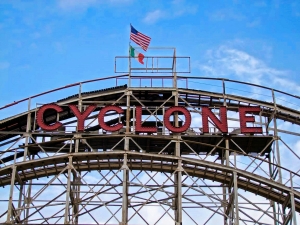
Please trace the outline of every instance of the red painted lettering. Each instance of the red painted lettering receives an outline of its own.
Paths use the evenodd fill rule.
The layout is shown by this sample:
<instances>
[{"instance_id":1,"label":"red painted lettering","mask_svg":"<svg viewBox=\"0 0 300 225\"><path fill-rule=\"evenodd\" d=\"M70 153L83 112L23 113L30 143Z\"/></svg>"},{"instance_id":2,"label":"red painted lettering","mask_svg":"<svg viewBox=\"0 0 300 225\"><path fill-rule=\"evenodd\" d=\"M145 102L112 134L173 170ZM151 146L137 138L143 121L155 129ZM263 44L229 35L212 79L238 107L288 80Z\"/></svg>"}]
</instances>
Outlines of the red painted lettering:
<instances>
[{"instance_id":1,"label":"red painted lettering","mask_svg":"<svg viewBox=\"0 0 300 225\"><path fill-rule=\"evenodd\" d=\"M184 132L190 127L191 121L191 117L190 113L186 108L179 106L176 106L172 107L167 110L166 111L164 117L164 123L167 128L168 129L173 132L175 133L179 133ZM172 125L170 121L170 116L175 112L182 112L185 117L185 122L183 126L181 127L176 127Z\"/></svg>"},{"instance_id":2,"label":"red painted lettering","mask_svg":"<svg viewBox=\"0 0 300 225\"><path fill-rule=\"evenodd\" d=\"M61 107L55 104L47 104L40 107L40 108L37 112L37 117L36 115L37 120L37 124L44 130L51 131L57 130L58 128L62 126L62 123L57 121L53 124L51 125L45 123L44 118L44 114L46 110L52 109L59 113L60 112L64 111L63 110Z\"/></svg>"},{"instance_id":3,"label":"red painted lettering","mask_svg":"<svg viewBox=\"0 0 300 225\"><path fill-rule=\"evenodd\" d=\"M80 112L78 108L74 105L69 105L70 108L74 114L77 118L78 119L77 126L77 130L81 132L84 131L84 122L89 115L95 110L96 106L94 105L92 105L88 106L88 107L84 112Z\"/></svg>"},{"instance_id":4,"label":"red painted lettering","mask_svg":"<svg viewBox=\"0 0 300 225\"><path fill-rule=\"evenodd\" d=\"M253 116L246 116L247 113L256 112L260 112L260 108L259 106L255 107L250 107L251 106L247 107L239 107L240 124L241 132L242 133L262 133L262 127L247 127L247 122L255 122L255 117Z\"/></svg>"},{"instance_id":5,"label":"red painted lettering","mask_svg":"<svg viewBox=\"0 0 300 225\"><path fill-rule=\"evenodd\" d=\"M143 127L142 124L142 108L141 106L137 106L136 109L136 118L135 127L135 131L139 133L156 133L157 131L157 127Z\"/></svg>"},{"instance_id":6,"label":"red painted lettering","mask_svg":"<svg viewBox=\"0 0 300 225\"><path fill-rule=\"evenodd\" d=\"M205 106L206 107L202 107L202 119L203 129L203 133L209 133L208 118L210 118L216 127L223 133L228 133L227 114L227 110L225 106L220 107L220 111L219 109L220 115L220 120L213 114L209 108Z\"/></svg>"},{"instance_id":7,"label":"red painted lettering","mask_svg":"<svg viewBox=\"0 0 300 225\"><path fill-rule=\"evenodd\" d=\"M101 110L98 116L98 121L101 128L107 131L111 131L111 132L120 130L123 126L122 122L111 126L106 124L104 120L105 114L109 111L115 111L120 114L124 112L124 111L121 107L110 105L112 106L106 106L102 109Z\"/></svg>"}]
</instances>

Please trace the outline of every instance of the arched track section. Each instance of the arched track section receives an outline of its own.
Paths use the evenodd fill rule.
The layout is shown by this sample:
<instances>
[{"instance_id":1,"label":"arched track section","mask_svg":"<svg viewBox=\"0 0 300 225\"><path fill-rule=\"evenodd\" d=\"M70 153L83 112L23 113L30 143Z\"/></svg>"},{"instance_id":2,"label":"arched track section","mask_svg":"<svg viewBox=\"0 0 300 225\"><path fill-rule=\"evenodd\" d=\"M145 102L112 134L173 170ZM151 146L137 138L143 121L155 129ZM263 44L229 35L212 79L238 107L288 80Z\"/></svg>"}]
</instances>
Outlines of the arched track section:
<instances>
[{"instance_id":1,"label":"arched track section","mask_svg":"<svg viewBox=\"0 0 300 225\"><path fill-rule=\"evenodd\" d=\"M118 170L122 168L124 156L126 153L128 161L127 163L130 170L139 170L156 171L169 173L173 173L179 166L182 167L183 171L191 176L216 181L228 185L233 181L233 172L237 174L237 186L245 191L249 191L262 196L278 203L283 204L289 197L289 193L294 193L296 200L296 210L300 213L300 193L278 183L253 174L245 171L206 161L180 157L157 154L145 154L141 153L120 151L116 150L115 152L96 152L65 154L27 162L19 163L16 169L18 173L18 182L23 183L32 179L36 179L47 176L55 175L62 172L68 164L70 156L72 159L72 166L78 171L103 170ZM4 168L0 170L1 180L1 185L5 185L9 184L12 178L10 168ZM178 165L178 160L181 160L181 165Z\"/></svg>"},{"instance_id":2,"label":"arched track section","mask_svg":"<svg viewBox=\"0 0 300 225\"><path fill-rule=\"evenodd\" d=\"M62 108L62 112L48 111L44 114L44 120L49 125L59 120L64 126L54 131L44 131L38 125L35 118L40 104L16 115L0 120L0 185L4 187L0 201L2 210L0 222L19 224L64 223L78 224L85 223L112 224L213 224L220 220L224 224L296 224L300 210L300 181L298 164L300 159L294 144L297 142L300 111L277 102L273 89L247 84L251 88L260 88L270 91L272 99L252 98L229 92L224 85L224 79L220 79L224 87L220 92L207 89L197 89L197 86L167 87L149 87L119 85L94 91L82 91L82 85L89 82L80 83L79 93L43 103L53 102ZM191 128L181 133L173 133L167 129L163 121L166 110L174 106L183 106L190 112L192 119ZM209 125L209 132L203 133L202 114L202 107L207 107L220 119L220 107L226 107L228 120L228 132L223 134L211 119ZM261 111L250 114L256 121L246 124L250 127L261 127L263 132L258 134L242 133L240 128L239 107L252 107L259 107ZM123 124L123 128L115 132L109 132L102 129L98 122L98 114L106 105L114 105L122 108L125 113L119 114L110 111L104 118L107 125ZM97 106L86 120L83 133L77 131L78 120L70 108L70 104L75 105L82 111L92 104ZM136 106L142 106L142 127L158 127L156 132L136 132ZM175 114L170 117L171 124L178 127L186 122L182 115ZM186 77L179 77L187 82L196 78ZM298 100L299 97L276 91L285 94ZM123 79L127 76L113 77L113 79ZM156 79L170 79L170 77L157 77ZM284 129L286 123L291 124L288 129ZM241 81L235 83L247 85ZM146 216L152 212L151 217Z\"/></svg>"}]
</instances>

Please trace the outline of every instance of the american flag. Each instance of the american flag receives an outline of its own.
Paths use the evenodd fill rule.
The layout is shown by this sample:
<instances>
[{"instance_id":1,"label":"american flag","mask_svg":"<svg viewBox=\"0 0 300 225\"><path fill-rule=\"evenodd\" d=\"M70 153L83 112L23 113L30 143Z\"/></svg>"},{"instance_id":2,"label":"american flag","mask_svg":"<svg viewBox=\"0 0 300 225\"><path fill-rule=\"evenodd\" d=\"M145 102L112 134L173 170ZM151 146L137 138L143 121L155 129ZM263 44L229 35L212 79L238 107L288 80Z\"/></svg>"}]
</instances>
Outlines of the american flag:
<instances>
[{"instance_id":1,"label":"american flag","mask_svg":"<svg viewBox=\"0 0 300 225\"><path fill-rule=\"evenodd\" d=\"M151 38L139 32L131 25L131 28L130 39L140 46L141 46L141 48L145 51L147 51L147 49L150 43L151 39Z\"/></svg>"}]
</instances>

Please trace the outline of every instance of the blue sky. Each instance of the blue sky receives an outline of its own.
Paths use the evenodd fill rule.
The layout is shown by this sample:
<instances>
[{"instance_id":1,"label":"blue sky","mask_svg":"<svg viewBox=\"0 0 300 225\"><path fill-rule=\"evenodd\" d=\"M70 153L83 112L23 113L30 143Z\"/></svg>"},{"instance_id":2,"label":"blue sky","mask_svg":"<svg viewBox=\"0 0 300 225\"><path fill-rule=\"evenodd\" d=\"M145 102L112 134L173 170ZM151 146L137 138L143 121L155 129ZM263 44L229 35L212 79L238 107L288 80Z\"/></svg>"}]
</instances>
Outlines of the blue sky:
<instances>
[{"instance_id":1,"label":"blue sky","mask_svg":"<svg viewBox=\"0 0 300 225\"><path fill-rule=\"evenodd\" d=\"M0 0L0 102L1 106L44 91L80 81L114 75L114 56L128 56L128 50L130 23L138 30L152 38L150 46L169 46L176 47L178 56L191 56L191 75L196 76L225 77L264 85L297 94L300 90L298 78L300 71L300 2L290 0L282 1L278 0L270 1L257 0L249 1L233 0L197 1L179 0L167 1L155 0L149 1L127 0L76 0L37 1Z\"/></svg>"},{"instance_id":2,"label":"blue sky","mask_svg":"<svg viewBox=\"0 0 300 225\"><path fill-rule=\"evenodd\" d=\"M130 23L138 30L152 38L150 46L176 47L178 56L191 56L191 76L222 77L264 85L298 95L300 95L300 0L215 0L211 1L205 0L150 0L51 0L0 0L0 106L52 89L81 81L115 75L114 70L114 64L115 56L127 56L129 39ZM99 82L96 88L100 89L115 85ZM296 138L291 141L299 150L300 142ZM79 89L72 89L68 95L74 94ZM8 115L15 115L15 110L11 109ZM289 157L282 160L287 166ZM0 110L0 119L6 117ZM67 96L59 95L56 100ZM298 132L298 127L292 129Z\"/></svg>"}]
</instances>

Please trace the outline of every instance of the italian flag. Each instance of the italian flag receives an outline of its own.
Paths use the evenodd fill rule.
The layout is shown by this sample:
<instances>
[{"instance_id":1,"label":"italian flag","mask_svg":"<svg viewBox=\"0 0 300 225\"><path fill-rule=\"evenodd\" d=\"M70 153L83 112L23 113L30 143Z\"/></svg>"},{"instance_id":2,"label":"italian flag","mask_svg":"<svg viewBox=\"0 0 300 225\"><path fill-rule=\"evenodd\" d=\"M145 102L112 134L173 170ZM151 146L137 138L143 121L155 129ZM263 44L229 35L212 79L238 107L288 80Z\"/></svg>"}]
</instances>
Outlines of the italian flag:
<instances>
[{"instance_id":1,"label":"italian flag","mask_svg":"<svg viewBox=\"0 0 300 225\"><path fill-rule=\"evenodd\" d=\"M137 51L131 46L130 47L130 52L129 52L131 57L134 57L139 63L144 64L143 59L144 59L144 55L141 53Z\"/></svg>"}]
</instances>

